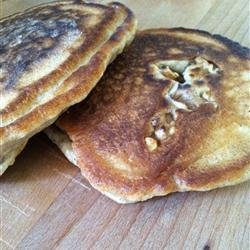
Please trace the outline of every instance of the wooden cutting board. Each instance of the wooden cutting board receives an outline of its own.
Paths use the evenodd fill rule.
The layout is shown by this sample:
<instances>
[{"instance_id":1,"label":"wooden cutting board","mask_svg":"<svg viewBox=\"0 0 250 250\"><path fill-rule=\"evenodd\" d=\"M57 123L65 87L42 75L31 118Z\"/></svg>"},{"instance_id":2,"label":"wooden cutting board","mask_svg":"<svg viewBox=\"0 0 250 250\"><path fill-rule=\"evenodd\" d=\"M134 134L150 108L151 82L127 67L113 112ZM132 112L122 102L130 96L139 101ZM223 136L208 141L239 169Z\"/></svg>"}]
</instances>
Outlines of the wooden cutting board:
<instances>
[{"instance_id":1,"label":"wooden cutting board","mask_svg":"<svg viewBox=\"0 0 250 250\"><path fill-rule=\"evenodd\" d=\"M78 169L68 162L55 146L50 142L44 134L39 134L30 140L26 148L17 159L16 163L7 170L0 180L1 218L1 249L115 249L207 249L250 249L250 182L236 186L205 192L176 193L162 198L157 198L142 203L126 205L119 205L94 190L80 174ZM249 31L249 0L188 0L153 0L147 1L123 0L135 12L139 21L139 28L180 26L203 29L215 33L225 35L249 47L250 42ZM5 16L44 1L28 0L0 0L1 15Z\"/></svg>"}]
</instances>

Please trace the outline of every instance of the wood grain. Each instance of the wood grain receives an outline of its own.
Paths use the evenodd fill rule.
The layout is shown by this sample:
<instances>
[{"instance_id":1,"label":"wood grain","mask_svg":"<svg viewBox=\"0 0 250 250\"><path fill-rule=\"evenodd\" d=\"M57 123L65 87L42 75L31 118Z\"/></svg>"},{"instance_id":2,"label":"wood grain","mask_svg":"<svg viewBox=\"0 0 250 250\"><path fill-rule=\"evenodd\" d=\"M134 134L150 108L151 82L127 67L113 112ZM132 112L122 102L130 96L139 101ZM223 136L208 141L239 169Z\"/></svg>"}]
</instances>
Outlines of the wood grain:
<instances>
[{"instance_id":1,"label":"wood grain","mask_svg":"<svg viewBox=\"0 0 250 250\"><path fill-rule=\"evenodd\" d=\"M237 186L206 192L177 193L161 198L155 198L147 202L128 205L121 205L117 204L93 190L80 174L77 168L70 164L53 144L42 133L32 138L17 160L14 166L10 167L0 179L1 219L1 235L0 249L210 249L250 249L250 181ZM197 0L155 0L143 1L126 0L120 1L130 6L138 17L140 29L152 27L168 27L181 26L206 30L213 33L219 33L237 41L246 46L250 46L249 27L249 0L211 0L207 1ZM30 0L0 0L0 16L5 16L44 1ZM105 3L109 1L97 1Z\"/></svg>"}]
</instances>

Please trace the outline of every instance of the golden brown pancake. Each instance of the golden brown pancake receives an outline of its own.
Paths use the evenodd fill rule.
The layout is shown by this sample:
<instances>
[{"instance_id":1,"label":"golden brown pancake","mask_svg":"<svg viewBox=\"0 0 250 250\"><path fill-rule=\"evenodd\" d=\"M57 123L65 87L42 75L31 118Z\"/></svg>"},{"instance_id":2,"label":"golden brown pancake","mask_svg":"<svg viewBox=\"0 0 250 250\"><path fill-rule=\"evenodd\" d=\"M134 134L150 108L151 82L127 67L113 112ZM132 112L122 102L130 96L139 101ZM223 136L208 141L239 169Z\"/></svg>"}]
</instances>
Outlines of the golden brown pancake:
<instances>
[{"instance_id":1,"label":"golden brown pancake","mask_svg":"<svg viewBox=\"0 0 250 250\"><path fill-rule=\"evenodd\" d=\"M197 30L177 28L148 30L139 33L129 48L110 65L99 83L86 100L71 108L57 120L56 124L47 130L48 135L62 150L69 159L80 168L82 173L94 188L118 202L126 203L146 200L154 196L162 196L172 192L195 190L203 191L239 183L248 180L250 176L250 81L249 76L250 50L224 37Z\"/></svg>"},{"instance_id":2,"label":"golden brown pancake","mask_svg":"<svg viewBox=\"0 0 250 250\"><path fill-rule=\"evenodd\" d=\"M123 49L125 45L133 39L136 27L136 21L131 11L121 4L117 3L111 3L106 6L82 1L59 1L41 5L13 15L0 20L0 137L0 174L13 163L16 156L23 148L31 136L53 123L61 112L65 110L70 106L84 99L100 78L108 65Z\"/></svg>"}]
</instances>

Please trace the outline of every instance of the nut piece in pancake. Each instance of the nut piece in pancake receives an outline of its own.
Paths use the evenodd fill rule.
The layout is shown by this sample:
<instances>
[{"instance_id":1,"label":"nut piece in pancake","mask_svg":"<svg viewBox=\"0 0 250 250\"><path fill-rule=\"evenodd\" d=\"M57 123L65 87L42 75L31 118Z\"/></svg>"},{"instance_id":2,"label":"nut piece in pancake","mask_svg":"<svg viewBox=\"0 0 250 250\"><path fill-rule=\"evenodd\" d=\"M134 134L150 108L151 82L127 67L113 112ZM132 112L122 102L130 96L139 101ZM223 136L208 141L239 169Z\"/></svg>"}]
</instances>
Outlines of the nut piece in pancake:
<instances>
[{"instance_id":1,"label":"nut piece in pancake","mask_svg":"<svg viewBox=\"0 0 250 250\"><path fill-rule=\"evenodd\" d=\"M178 191L198 190L203 191L247 181L250 176L250 92L249 66L250 60L249 50L226 38L201 31L178 28L176 29L165 29L147 30L139 33L129 48L110 65L101 81L85 101L71 108L57 120L56 124L47 130L48 135L62 150L70 160L80 168L82 173L96 189L118 202L125 203L140 201Z\"/></svg>"},{"instance_id":2,"label":"nut piece in pancake","mask_svg":"<svg viewBox=\"0 0 250 250\"><path fill-rule=\"evenodd\" d=\"M31 136L53 123L61 112L65 110L70 106L84 99L101 77L107 66L123 49L133 39L136 28L136 21L131 11L121 4L117 3L111 3L106 6L82 1L58 1L38 6L0 20L0 129L0 175L4 172L6 168L14 162L15 158L21 151Z\"/></svg>"}]
</instances>

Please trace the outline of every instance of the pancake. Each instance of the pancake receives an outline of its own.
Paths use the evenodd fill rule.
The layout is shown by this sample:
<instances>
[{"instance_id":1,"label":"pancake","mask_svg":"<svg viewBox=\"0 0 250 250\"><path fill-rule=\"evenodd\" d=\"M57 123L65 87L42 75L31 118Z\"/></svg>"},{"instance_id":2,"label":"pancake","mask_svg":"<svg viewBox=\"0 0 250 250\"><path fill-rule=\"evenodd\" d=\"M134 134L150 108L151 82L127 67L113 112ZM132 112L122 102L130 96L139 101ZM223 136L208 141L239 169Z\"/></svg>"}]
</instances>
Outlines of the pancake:
<instances>
[{"instance_id":1,"label":"pancake","mask_svg":"<svg viewBox=\"0 0 250 250\"><path fill-rule=\"evenodd\" d=\"M100 82L84 101L72 107L56 121L54 125L47 129L47 134L61 149L69 160L80 168L82 173L93 187L119 203L128 203L146 200L155 196L160 196L179 191L204 191L235 184L248 180L250 176L250 82L249 76L250 50L224 37L201 31L181 28L145 30L139 33L129 48L124 51L108 68Z\"/></svg>"},{"instance_id":2,"label":"pancake","mask_svg":"<svg viewBox=\"0 0 250 250\"><path fill-rule=\"evenodd\" d=\"M78 1L59 1L40 5L0 20L0 92L1 96L0 107L0 175L4 172L6 168L14 162L15 158L23 149L29 138L54 122L58 116L70 106L84 99L101 77L107 66L123 49L133 39L136 27L136 21L132 12L122 4L114 3L103 5Z\"/></svg>"}]
</instances>

